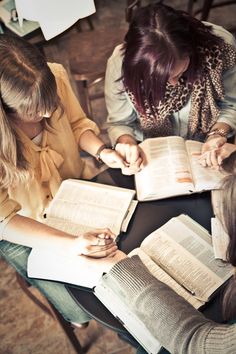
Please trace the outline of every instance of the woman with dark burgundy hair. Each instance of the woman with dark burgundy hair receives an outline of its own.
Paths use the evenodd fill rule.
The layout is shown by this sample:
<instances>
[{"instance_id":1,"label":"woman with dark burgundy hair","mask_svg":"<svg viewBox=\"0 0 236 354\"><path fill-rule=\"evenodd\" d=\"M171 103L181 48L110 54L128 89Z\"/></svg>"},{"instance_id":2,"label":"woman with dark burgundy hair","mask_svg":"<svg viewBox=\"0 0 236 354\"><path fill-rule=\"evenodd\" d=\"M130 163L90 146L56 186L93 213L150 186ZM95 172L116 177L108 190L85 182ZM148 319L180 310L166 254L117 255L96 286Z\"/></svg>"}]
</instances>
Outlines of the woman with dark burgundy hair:
<instances>
[{"instance_id":1,"label":"woman with dark burgundy hair","mask_svg":"<svg viewBox=\"0 0 236 354\"><path fill-rule=\"evenodd\" d=\"M234 132L236 128L236 92L234 88L236 83L236 46L234 38L231 34L221 27L207 23L203 23L182 11L178 11L162 4L152 4L138 9L131 23L123 44L117 46L108 61L105 90L108 115L109 136L117 151L122 155L127 166L124 172L128 174L134 173L142 167L142 152L136 143L150 137L177 135L189 139L204 141L201 163L209 166L216 165L220 159L221 147Z\"/></svg>"}]
</instances>

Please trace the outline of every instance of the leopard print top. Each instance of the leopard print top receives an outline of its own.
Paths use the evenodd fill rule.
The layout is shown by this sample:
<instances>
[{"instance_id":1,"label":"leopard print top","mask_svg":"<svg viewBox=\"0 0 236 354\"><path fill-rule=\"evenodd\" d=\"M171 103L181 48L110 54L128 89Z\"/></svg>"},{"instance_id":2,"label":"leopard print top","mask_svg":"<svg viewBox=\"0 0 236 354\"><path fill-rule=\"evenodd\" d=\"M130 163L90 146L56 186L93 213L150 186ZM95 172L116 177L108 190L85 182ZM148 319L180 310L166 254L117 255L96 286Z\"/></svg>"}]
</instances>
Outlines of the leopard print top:
<instances>
[{"instance_id":1,"label":"leopard print top","mask_svg":"<svg viewBox=\"0 0 236 354\"><path fill-rule=\"evenodd\" d=\"M188 138L194 139L194 137L205 136L212 126L217 121L220 110L216 101L224 99L224 89L222 81L222 76L225 71L236 65L236 52L233 46L224 42L221 46L215 46L209 50L208 48L199 48L200 54L202 59L201 64L203 75L195 80L193 84L187 83L185 79L181 78L176 86L173 86L167 82L164 99L157 106L149 104L147 100L144 100L145 111L144 115L139 113L140 123L140 127L143 132L145 137L153 137L173 135L173 130L170 117L173 113L179 111L191 98L191 107L188 122ZM128 90L126 91L138 112L139 112L134 95Z\"/></svg>"}]
</instances>

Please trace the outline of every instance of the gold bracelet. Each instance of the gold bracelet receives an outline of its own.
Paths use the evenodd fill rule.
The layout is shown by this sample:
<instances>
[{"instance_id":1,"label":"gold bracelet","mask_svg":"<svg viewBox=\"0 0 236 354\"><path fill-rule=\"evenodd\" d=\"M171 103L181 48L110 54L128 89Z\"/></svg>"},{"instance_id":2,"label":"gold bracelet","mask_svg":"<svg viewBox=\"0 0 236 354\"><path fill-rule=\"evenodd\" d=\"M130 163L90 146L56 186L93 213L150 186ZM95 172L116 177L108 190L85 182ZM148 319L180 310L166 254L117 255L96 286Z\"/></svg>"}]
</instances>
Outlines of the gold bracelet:
<instances>
[{"instance_id":1,"label":"gold bracelet","mask_svg":"<svg viewBox=\"0 0 236 354\"><path fill-rule=\"evenodd\" d=\"M219 136L227 138L227 136L229 132L222 128L218 129L220 128L216 128L212 130L213 131L208 132L206 136L206 140L210 137L215 135L219 135Z\"/></svg>"}]
</instances>

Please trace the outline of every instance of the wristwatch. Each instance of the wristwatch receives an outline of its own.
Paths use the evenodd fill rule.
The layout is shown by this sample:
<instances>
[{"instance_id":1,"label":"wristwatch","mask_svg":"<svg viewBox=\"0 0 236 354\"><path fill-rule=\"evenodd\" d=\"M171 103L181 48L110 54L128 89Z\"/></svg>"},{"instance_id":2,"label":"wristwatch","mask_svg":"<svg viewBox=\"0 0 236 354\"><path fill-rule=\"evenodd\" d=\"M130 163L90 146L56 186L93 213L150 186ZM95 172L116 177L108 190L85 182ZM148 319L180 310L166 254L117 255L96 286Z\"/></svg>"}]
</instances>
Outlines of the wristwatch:
<instances>
[{"instance_id":1,"label":"wristwatch","mask_svg":"<svg viewBox=\"0 0 236 354\"><path fill-rule=\"evenodd\" d=\"M103 163L103 162L100 155L103 150L106 149L111 149L111 147L110 147L105 144L104 144L100 146L95 155L96 160L101 163Z\"/></svg>"}]
</instances>

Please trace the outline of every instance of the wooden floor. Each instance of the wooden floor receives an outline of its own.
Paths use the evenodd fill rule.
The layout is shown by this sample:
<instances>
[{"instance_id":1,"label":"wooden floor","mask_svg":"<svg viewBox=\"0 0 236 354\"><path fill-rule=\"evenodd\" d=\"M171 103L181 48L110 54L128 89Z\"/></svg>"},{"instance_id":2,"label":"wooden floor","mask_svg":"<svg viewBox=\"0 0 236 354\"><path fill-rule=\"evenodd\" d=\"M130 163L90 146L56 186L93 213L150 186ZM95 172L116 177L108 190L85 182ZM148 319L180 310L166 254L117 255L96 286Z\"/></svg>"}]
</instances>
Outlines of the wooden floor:
<instances>
[{"instance_id":1,"label":"wooden floor","mask_svg":"<svg viewBox=\"0 0 236 354\"><path fill-rule=\"evenodd\" d=\"M74 351L64 334L58 323L45 314L33 304L21 290L16 282L14 271L0 258L0 354L72 354ZM83 330L76 330L76 334L80 340L82 345L88 348L87 354L135 354L135 349L125 342L117 337L117 334L107 329L94 321L91 321L88 328ZM98 5L97 12L92 19L95 28L94 35L96 35L96 28L105 27L111 32L115 24L126 27L127 25L124 19L125 0L99 0ZM218 24L228 27L235 23L236 6L231 6L228 8L222 8L213 11L209 20ZM103 99L97 99L93 104L95 119L101 127L106 118L106 111L105 104ZM174 3L177 8L186 9L186 0L164 1L172 6ZM86 21L83 21L81 25L83 31L89 30ZM73 46L70 51L75 55L79 55ZM50 54L50 50L48 50L49 55L47 60L51 60ZM72 34L77 29L72 29ZM60 55L57 61L60 62ZM70 36L69 32L65 35ZM79 31L78 33L78 42L79 40Z\"/></svg>"}]
</instances>

